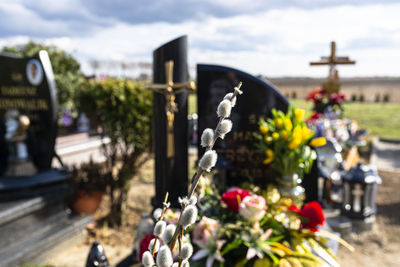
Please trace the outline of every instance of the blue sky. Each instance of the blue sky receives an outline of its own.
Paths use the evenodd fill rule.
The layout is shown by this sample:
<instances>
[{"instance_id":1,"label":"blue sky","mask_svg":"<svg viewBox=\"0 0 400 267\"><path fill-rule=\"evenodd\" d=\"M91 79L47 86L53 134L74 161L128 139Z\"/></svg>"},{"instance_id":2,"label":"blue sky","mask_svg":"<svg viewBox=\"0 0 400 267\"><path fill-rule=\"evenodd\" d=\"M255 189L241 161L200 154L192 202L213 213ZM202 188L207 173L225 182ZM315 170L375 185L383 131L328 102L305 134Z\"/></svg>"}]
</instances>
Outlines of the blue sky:
<instances>
[{"instance_id":1,"label":"blue sky","mask_svg":"<svg viewBox=\"0 0 400 267\"><path fill-rule=\"evenodd\" d=\"M48 44L54 44L68 51L78 58L84 71L89 74L93 71L89 63L93 59L108 61L151 62L152 51L160 45L182 34L187 34L189 38L189 65L193 74L196 63L214 63L235 67L253 74L261 74L269 76L326 76L328 67L310 67L307 62L318 60L320 56L328 55L330 40L337 41L337 54L350 57L358 62L356 66L340 66L340 76L400 76L400 3L396 1L344 0L333 1L301 0L272 1L214 0L195 1L191 0L163 0L159 1L143 0L51 0L0 0L0 46L23 43L30 39Z\"/></svg>"}]
</instances>

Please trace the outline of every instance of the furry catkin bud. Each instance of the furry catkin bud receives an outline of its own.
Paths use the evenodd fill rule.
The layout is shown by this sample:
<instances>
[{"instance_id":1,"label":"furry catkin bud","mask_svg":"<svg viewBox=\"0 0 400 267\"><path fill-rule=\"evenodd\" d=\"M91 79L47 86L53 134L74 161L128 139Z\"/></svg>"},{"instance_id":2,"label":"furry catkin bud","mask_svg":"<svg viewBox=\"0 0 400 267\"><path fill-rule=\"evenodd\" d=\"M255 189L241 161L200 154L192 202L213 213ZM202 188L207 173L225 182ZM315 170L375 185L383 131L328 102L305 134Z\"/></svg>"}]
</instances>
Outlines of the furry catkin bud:
<instances>
[{"instance_id":1,"label":"furry catkin bud","mask_svg":"<svg viewBox=\"0 0 400 267\"><path fill-rule=\"evenodd\" d=\"M164 243L169 243L171 240L174 234L176 227L174 224L169 224L166 228L162 236L162 240L163 238Z\"/></svg>"},{"instance_id":2,"label":"furry catkin bud","mask_svg":"<svg viewBox=\"0 0 400 267\"><path fill-rule=\"evenodd\" d=\"M202 157L199 162L199 167L200 167L204 170L209 172L215 165L218 157L216 151L212 150L208 150L210 151L206 151Z\"/></svg>"},{"instance_id":3,"label":"furry catkin bud","mask_svg":"<svg viewBox=\"0 0 400 267\"><path fill-rule=\"evenodd\" d=\"M231 101L231 104L233 108L236 104L236 97L233 97L233 93L229 93L225 95L224 100L228 100Z\"/></svg>"},{"instance_id":4,"label":"furry catkin bud","mask_svg":"<svg viewBox=\"0 0 400 267\"><path fill-rule=\"evenodd\" d=\"M180 263L176 262L170 267L179 267L179 264Z\"/></svg>"},{"instance_id":5,"label":"furry catkin bud","mask_svg":"<svg viewBox=\"0 0 400 267\"><path fill-rule=\"evenodd\" d=\"M197 203L197 197L196 196L192 196L189 201L189 204L192 205L196 205Z\"/></svg>"},{"instance_id":6,"label":"furry catkin bud","mask_svg":"<svg viewBox=\"0 0 400 267\"><path fill-rule=\"evenodd\" d=\"M224 139L224 137L227 133L231 131L232 127L232 121L228 119L224 119L220 124L217 129L216 132L219 138Z\"/></svg>"},{"instance_id":7,"label":"furry catkin bud","mask_svg":"<svg viewBox=\"0 0 400 267\"><path fill-rule=\"evenodd\" d=\"M157 220L161 217L162 211L162 209L160 208L158 208L153 211L153 216L155 220Z\"/></svg>"},{"instance_id":8,"label":"furry catkin bud","mask_svg":"<svg viewBox=\"0 0 400 267\"><path fill-rule=\"evenodd\" d=\"M190 265L188 261L189 260L184 260L183 262L182 260L181 267L190 267Z\"/></svg>"},{"instance_id":9,"label":"furry catkin bud","mask_svg":"<svg viewBox=\"0 0 400 267\"><path fill-rule=\"evenodd\" d=\"M160 267L171 267L171 266L173 263L173 259L172 254L168 246L167 245L163 245L160 249L157 255L157 260L156 258L157 266Z\"/></svg>"},{"instance_id":10,"label":"furry catkin bud","mask_svg":"<svg viewBox=\"0 0 400 267\"><path fill-rule=\"evenodd\" d=\"M151 267L155 264L154 260L150 251L145 251L142 256L142 264L146 267Z\"/></svg>"},{"instance_id":11,"label":"furry catkin bud","mask_svg":"<svg viewBox=\"0 0 400 267\"><path fill-rule=\"evenodd\" d=\"M222 118L229 117L231 112L232 106L231 101L227 100L222 100L218 106L217 111L218 118L219 117L224 117Z\"/></svg>"},{"instance_id":12,"label":"furry catkin bud","mask_svg":"<svg viewBox=\"0 0 400 267\"><path fill-rule=\"evenodd\" d=\"M180 225L184 228L188 227L196 221L198 212L197 208L193 205L190 205L186 207L181 216L180 221Z\"/></svg>"},{"instance_id":13,"label":"furry catkin bud","mask_svg":"<svg viewBox=\"0 0 400 267\"><path fill-rule=\"evenodd\" d=\"M184 260L186 260L190 258L192 256L193 252L193 248L191 244L189 243L185 243L187 244L183 244L181 249L180 254L179 256Z\"/></svg>"},{"instance_id":14,"label":"furry catkin bud","mask_svg":"<svg viewBox=\"0 0 400 267\"><path fill-rule=\"evenodd\" d=\"M158 237L160 237L164 232L166 228L166 222L164 221L158 221L155 226L154 229L153 234Z\"/></svg>"},{"instance_id":15,"label":"furry catkin bud","mask_svg":"<svg viewBox=\"0 0 400 267\"><path fill-rule=\"evenodd\" d=\"M153 250L153 247L156 239L155 238L151 240L148 247L148 250L151 251ZM155 248L155 252L156 252L158 251L160 246L160 242L158 241L156 244Z\"/></svg>"},{"instance_id":16,"label":"furry catkin bud","mask_svg":"<svg viewBox=\"0 0 400 267\"><path fill-rule=\"evenodd\" d=\"M206 128L203 132L201 136L201 146L203 147L207 147L211 145L213 141L214 135L214 131L212 129L208 128Z\"/></svg>"}]
</instances>

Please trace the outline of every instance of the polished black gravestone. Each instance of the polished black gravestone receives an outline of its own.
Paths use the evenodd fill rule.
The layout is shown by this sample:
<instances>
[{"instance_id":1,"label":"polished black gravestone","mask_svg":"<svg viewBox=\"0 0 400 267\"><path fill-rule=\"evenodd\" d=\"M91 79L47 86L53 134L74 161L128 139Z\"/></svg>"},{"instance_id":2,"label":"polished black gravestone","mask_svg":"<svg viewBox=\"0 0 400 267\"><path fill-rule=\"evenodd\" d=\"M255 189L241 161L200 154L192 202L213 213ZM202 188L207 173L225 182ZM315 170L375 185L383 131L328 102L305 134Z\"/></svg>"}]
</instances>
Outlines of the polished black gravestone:
<instances>
[{"instance_id":1,"label":"polished black gravestone","mask_svg":"<svg viewBox=\"0 0 400 267\"><path fill-rule=\"evenodd\" d=\"M58 107L56 85L50 60L46 51L41 51L31 57L20 57L10 54L0 54L0 192L8 192L16 189L20 195L22 189L56 183L64 180L68 177L63 170L51 169L52 160L55 155L54 149L57 132L57 119Z\"/></svg>"},{"instance_id":2,"label":"polished black gravestone","mask_svg":"<svg viewBox=\"0 0 400 267\"><path fill-rule=\"evenodd\" d=\"M175 101L177 105L178 111L174 113L173 127L174 153L172 157L168 155L167 150L167 131L166 98L164 94L158 92L154 92L153 99L153 114L154 119L153 132L155 159L155 182L156 192L153 202L153 207L161 207L166 193L169 192L169 199L173 201L179 197L187 194L188 180L188 123L187 119L188 105L188 91L183 91L175 95ZM165 63L172 60L173 62L173 83L185 83L189 80L187 57L187 36L182 36L167 43L156 49L153 54L153 82L156 84L166 84ZM178 203L172 203L175 207Z\"/></svg>"},{"instance_id":3,"label":"polished black gravestone","mask_svg":"<svg viewBox=\"0 0 400 267\"><path fill-rule=\"evenodd\" d=\"M221 189L231 186L239 186L245 182L261 185L267 184L273 181L274 174L272 169L262 163L265 157L264 152L256 148L253 133L258 131L258 122L260 117L271 117L273 108L286 112L289 104L288 100L270 83L238 70L223 66L197 64L198 110L198 122L199 136L205 128L214 128L218 121L216 114L216 110L219 103L227 93L231 92L233 88L241 81L243 82L242 88L244 93L238 97L236 106L232 109L232 113L230 118L233 122L233 127L232 132L227 135L223 141L219 139L216 143L215 148L218 153L218 159L216 167L219 171L215 178ZM307 201L313 200L317 200L317 185L318 171L316 167L303 180L303 185L305 188ZM205 150L199 146L199 157Z\"/></svg>"},{"instance_id":4,"label":"polished black gravestone","mask_svg":"<svg viewBox=\"0 0 400 267\"><path fill-rule=\"evenodd\" d=\"M199 121L198 123L199 133L202 133L205 128L214 128L218 121L216 114L217 107L219 103L227 93L232 92L233 88L241 81L243 84L242 88L244 93L238 97L237 104L232 110L231 119L233 123L233 130L222 140L218 140L215 147L219 157L216 167L220 171L218 177L223 180L219 181L221 187L232 186L239 186L244 182L249 182L262 185L272 181L267 179L272 177L271 169L261 163L265 157L264 153L256 148L253 133L258 131L258 121L260 117L270 117L272 108L280 110L286 111L289 103L287 99L279 93L272 84L261 80L246 73L229 67L213 65L206 65L198 64L197 69L198 91L198 109ZM199 156L205 151L199 147Z\"/></svg>"},{"instance_id":5,"label":"polished black gravestone","mask_svg":"<svg viewBox=\"0 0 400 267\"><path fill-rule=\"evenodd\" d=\"M57 99L55 81L49 58L47 52L41 51L32 57L24 58L2 54L0 56L0 237L0 266L16 266L36 259L53 248L59 243L81 232L86 225L93 218L71 215L66 205L68 198L72 192L71 187L65 181L71 176L65 169L51 169L51 161L55 155L54 148L57 131Z\"/></svg>"}]
</instances>

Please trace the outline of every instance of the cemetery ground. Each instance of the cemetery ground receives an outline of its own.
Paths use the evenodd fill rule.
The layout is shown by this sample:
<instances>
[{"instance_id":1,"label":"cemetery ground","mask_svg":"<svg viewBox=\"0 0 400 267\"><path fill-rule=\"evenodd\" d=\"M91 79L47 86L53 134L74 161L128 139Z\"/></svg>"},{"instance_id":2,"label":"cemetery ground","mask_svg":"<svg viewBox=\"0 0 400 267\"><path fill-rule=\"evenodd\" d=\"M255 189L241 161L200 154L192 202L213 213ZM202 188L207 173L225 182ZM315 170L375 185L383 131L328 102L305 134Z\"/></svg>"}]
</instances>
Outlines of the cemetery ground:
<instances>
[{"instance_id":1,"label":"cemetery ground","mask_svg":"<svg viewBox=\"0 0 400 267\"><path fill-rule=\"evenodd\" d=\"M153 176L154 160L149 160L132 180L125 215L126 225L118 229L111 229L105 225L101 226L101 218L108 212L104 209L107 199L103 200L102 206L95 215L98 222L96 227L88 227L79 242L73 246L56 253L46 262L47 266L62 266L66 267L79 266L83 266L92 241L97 240L105 247L106 254L112 264L116 264L131 253L135 236L135 232L142 212L147 212L151 211L150 199L154 194L154 183ZM338 257L342 267L351 266L400 266L400 259L397 252L400 251L400 212L400 194L397 193L400 186L400 172L386 172L380 171L383 182L380 186L377 199L378 213L375 224L372 231L360 233L353 233L343 237L357 250L353 253L342 247L339 248ZM192 167L197 156L190 155L190 166Z\"/></svg>"}]
</instances>

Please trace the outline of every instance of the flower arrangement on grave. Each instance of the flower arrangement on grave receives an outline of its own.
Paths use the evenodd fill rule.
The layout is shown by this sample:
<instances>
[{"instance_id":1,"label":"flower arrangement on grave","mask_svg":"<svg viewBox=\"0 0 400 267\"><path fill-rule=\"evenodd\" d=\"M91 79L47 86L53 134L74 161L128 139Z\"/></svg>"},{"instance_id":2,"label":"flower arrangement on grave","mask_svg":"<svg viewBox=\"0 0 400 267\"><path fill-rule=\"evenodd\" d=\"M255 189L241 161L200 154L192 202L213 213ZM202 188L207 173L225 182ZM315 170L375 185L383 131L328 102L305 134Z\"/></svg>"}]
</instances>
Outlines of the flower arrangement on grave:
<instances>
[{"instance_id":1,"label":"flower arrangement on grave","mask_svg":"<svg viewBox=\"0 0 400 267\"><path fill-rule=\"evenodd\" d=\"M199 190L199 194L204 196L198 202L200 220L195 223L189 232L193 247L193 256L191 260L191 266L233 266L238 267L253 266L257 267L280 266L327 266L339 266L337 259L327 245L327 238L334 238L349 248L351 248L347 243L335 237L328 232L318 228L325 223L325 217L321 207L317 202L310 202L300 209L285 198L281 197L278 189L273 184L264 190L251 184L245 188L231 188L220 196L217 190L207 178L203 177Z\"/></svg>"},{"instance_id":2,"label":"flower arrangement on grave","mask_svg":"<svg viewBox=\"0 0 400 267\"><path fill-rule=\"evenodd\" d=\"M310 202L300 209L285 198L281 198L279 191L275 186L271 185L265 190L255 186L249 185L245 188L232 188L220 195L215 187L207 177L201 177L197 190L199 198L196 204L198 211L197 219L187 230L181 241L181 253L178 248L173 250L168 264L159 266L170 266L173 259L185 258L180 266L204 267L231 266L237 267L300 266L339 266L336 258L326 243L329 238L335 239L348 248L353 249L347 243L334 235L319 228L325 223L325 216L320 205L316 202ZM147 261L153 264L148 248L153 249L155 239L160 234L157 228L165 223L157 222L154 233L145 237L142 241L140 255L143 255L143 264ZM163 226L164 231L161 236L162 240L170 240L176 227L172 221ZM156 209L154 217L158 219L160 211ZM155 251L162 251L158 244ZM169 208L164 212L172 214ZM188 255L193 255L188 261ZM179 263L172 266L179 266Z\"/></svg>"},{"instance_id":3,"label":"flower arrangement on grave","mask_svg":"<svg viewBox=\"0 0 400 267\"><path fill-rule=\"evenodd\" d=\"M304 196L304 190L299 184L304 174L310 171L314 160L317 154L312 150L310 146L323 146L326 142L324 137L317 138L313 138L314 134L308 127L304 120L305 110L301 109L296 109L291 106L286 113L272 109L272 117L265 120L261 119L259 123L259 134L256 134L256 137L259 141L258 145L265 153L265 158L263 163L271 166L280 176L277 181L282 195L290 199L301 207Z\"/></svg>"},{"instance_id":4,"label":"flower arrangement on grave","mask_svg":"<svg viewBox=\"0 0 400 267\"><path fill-rule=\"evenodd\" d=\"M324 88L318 88L313 91L309 93L306 99L308 101L312 101L314 104L313 110L317 113L322 114L328 114L328 116L332 116L339 117L343 111L342 102L346 100L346 95L340 92L334 93L329 94Z\"/></svg>"},{"instance_id":5,"label":"flower arrangement on grave","mask_svg":"<svg viewBox=\"0 0 400 267\"><path fill-rule=\"evenodd\" d=\"M193 248L189 238L185 234L185 230L189 229L196 221L198 216L198 208L196 206L198 199L194 194L203 173L210 172L217 162L217 154L213 147L218 138L222 139L232 130L232 121L228 119L232 109L236 103L236 97L243 92L240 90L242 83L234 88L234 92L227 94L218 106L217 113L219 120L215 130L209 128L205 129L201 137L201 145L206 148L206 151L199 161L199 168L192 178L191 187L187 196L179 199L181 205L181 209L176 223L171 223L167 225L166 216L169 212L168 191L163 204L163 209L156 210L154 216L157 221L154 226L153 236L145 236L149 240L148 249L139 255L141 257L142 263L145 267L155 266L160 267L188 267L190 258L193 252ZM221 242L220 246L224 245Z\"/></svg>"}]
</instances>

